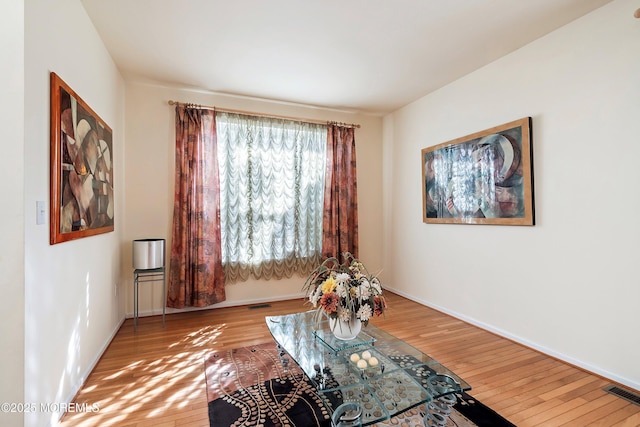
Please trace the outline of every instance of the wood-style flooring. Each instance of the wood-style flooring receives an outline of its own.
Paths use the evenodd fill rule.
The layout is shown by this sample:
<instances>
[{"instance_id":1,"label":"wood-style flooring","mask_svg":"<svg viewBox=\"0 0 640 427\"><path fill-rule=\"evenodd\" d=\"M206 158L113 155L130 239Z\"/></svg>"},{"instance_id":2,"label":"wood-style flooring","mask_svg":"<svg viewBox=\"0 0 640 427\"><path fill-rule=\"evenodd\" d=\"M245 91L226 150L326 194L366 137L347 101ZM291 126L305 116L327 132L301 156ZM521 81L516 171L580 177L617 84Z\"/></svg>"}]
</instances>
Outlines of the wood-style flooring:
<instances>
[{"instance_id":1,"label":"wood-style flooring","mask_svg":"<svg viewBox=\"0 0 640 427\"><path fill-rule=\"evenodd\" d=\"M203 360L207 352L273 341L264 322L264 316L285 314L310 309L301 299L271 303L266 307L241 306L168 315L163 329L160 316L141 318L134 334L132 318L126 320L76 397L76 407L97 405L98 412L68 412L59 423L60 427L98 426L144 427L209 426ZM599 426L640 427L640 407L602 390L612 382L399 296L387 293L389 309L385 318L375 318L372 323L434 357L472 385L471 394L519 427L534 426Z\"/></svg>"}]
</instances>

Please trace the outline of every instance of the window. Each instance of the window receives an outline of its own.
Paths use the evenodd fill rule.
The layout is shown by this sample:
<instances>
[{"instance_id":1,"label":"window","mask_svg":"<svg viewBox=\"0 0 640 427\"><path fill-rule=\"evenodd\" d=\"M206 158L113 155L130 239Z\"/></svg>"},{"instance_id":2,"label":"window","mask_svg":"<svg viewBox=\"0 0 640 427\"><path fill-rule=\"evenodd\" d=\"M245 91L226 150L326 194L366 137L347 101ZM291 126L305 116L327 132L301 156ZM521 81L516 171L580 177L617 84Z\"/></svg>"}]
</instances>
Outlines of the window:
<instances>
[{"instance_id":1,"label":"window","mask_svg":"<svg viewBox=\"0 0 640 427\"><path fill-rule=\"evenodd\" d=\"M219 112L216 116L220 186L222 257L227 282L246 280L251 276L264 279L290 277L296 272L304 273L313 269L320 260L322 244L322 230L327 131L326 125Z\"/></svg>"}]
</instances>

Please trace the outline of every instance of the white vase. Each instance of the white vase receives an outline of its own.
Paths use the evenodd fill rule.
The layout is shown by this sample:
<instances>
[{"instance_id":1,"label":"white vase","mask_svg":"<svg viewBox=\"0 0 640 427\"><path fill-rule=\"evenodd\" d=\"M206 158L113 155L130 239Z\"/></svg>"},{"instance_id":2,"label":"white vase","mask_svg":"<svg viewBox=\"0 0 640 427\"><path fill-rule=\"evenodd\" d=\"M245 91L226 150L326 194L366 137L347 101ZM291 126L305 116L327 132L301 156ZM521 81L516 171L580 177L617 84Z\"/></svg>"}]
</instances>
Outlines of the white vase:
<instances>
[{"instance_id":1,"label":"white vase","mask_svg":"<svg viewBox=\"0 0 640 427\"><path fill-rule=\"evenodd\" d=\"M361 330L362 326L361 322L354 314L348 321L344 321L337 318L330 318L330 327L335 337L341 340L352 340L358 335Z\"/></svg>"}]
</instances>

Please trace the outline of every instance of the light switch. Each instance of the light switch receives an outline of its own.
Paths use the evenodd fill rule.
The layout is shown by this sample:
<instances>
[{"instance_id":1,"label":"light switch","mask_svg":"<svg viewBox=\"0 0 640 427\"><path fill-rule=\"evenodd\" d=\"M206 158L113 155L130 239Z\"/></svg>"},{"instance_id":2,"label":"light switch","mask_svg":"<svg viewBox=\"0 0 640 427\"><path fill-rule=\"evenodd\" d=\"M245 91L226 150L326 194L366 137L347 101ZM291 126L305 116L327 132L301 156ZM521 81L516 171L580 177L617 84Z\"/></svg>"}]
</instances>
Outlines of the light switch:
<instances>
[{"instance_id":1,"label":"light switch","mask_svg":"<svg viewBox=\"0 0 640 427\"><path fill-rule=\"evenodd\" d=\"M44 201L36 201L36 224L39 225L45 224L46 220L46 216L45 203Z\"/></svg>"}]
</instances>

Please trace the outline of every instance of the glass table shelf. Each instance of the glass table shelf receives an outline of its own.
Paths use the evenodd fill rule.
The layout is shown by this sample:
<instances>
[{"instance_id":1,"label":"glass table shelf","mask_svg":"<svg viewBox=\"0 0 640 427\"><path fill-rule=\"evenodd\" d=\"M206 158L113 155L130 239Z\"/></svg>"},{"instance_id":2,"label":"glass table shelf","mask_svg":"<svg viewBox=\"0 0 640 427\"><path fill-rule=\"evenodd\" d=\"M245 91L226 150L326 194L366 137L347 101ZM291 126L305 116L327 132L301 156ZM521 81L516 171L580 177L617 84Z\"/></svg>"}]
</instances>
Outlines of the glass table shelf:
<instances>
[{"instance_id":1,"label":"glass table shelf","mask_svg":"<svg viewBox=\"0 0 640 427\"><path fill-rule=\"evenodd\" d=\"M330 329L321 328L313 332L316 338L322 342L330 349L335 352L342 351L348 349L354 349L363 346L373 346L376 340L365 332L360 332L356 338L347 341L336 338Z\"/></svg>"}]
</instances>

